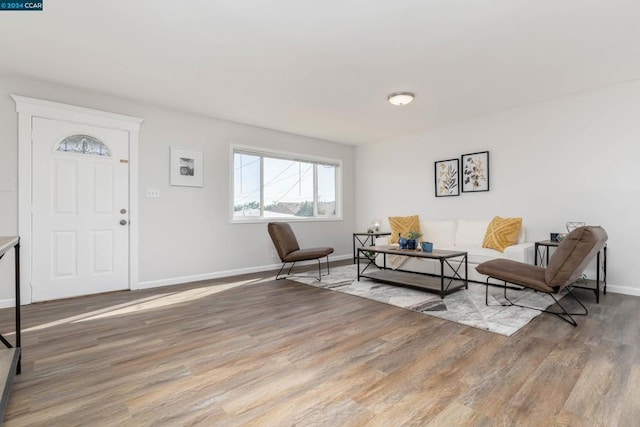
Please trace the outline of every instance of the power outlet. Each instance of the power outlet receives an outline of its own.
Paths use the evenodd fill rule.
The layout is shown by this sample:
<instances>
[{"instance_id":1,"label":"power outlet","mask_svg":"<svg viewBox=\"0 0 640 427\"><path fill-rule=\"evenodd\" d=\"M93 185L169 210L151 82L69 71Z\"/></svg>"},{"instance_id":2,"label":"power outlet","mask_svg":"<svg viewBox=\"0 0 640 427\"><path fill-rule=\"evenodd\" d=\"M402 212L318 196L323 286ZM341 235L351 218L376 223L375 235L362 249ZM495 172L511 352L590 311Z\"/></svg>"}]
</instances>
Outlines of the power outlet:
<instances>
[{"instance_id":1,"label":"power outlet","mask_svg":"<svg viewBox=\"0 0 640 427\"><path fill-rule=\"evenodd\" d=\"M271 257L274 258L278 257L277 256L276 252L274 251L271 252Z\"/></svg>"},{"instance_id":2,"label":"power outlet","mask_svg":"<svg viewBox=\"0 0 640 427\"><path fill-rule=\"evenodd\" d=\"M160 197L160 193L159 189L147 189L146 192L146 197L149 198L158 198Z\"/></svg>"}]
</instances>

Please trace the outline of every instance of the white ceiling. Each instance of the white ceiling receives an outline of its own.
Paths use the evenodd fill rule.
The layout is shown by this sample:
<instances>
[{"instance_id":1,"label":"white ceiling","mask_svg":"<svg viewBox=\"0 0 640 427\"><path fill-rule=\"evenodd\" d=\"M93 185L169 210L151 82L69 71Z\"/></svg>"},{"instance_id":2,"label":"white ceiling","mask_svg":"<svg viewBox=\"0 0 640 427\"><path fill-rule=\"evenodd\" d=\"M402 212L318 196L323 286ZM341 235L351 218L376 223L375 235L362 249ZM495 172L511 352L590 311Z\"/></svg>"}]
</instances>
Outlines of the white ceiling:
<instances>
[{"instance_id":1,"label":"white ceiling","mask_svg":"<svg viewBox=\"0 0 640 427\"><path fill-rule=\"evenodd\" d=\"M224 119L357 145L421 131L435 125L640 78L640 0L193 0L189 1L143 0L44 0L44 12L0 12L0 73L21 75ZM406 107L394 107L386 102L387 94L398 91L415 91L416 100Z\"/></svg>"}]
</instances>

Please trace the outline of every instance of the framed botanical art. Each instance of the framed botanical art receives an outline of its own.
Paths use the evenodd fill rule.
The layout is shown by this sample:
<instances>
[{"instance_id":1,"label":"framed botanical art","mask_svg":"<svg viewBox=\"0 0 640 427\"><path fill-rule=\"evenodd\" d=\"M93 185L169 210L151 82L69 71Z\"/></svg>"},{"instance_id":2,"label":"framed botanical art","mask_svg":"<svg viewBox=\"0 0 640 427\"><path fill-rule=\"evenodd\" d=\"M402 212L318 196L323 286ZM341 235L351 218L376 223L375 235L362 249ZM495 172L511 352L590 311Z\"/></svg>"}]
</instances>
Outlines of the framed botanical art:
<instances>
[{"instance_id":1,"label":"framed botanical art","mask_svg":"<svg viewBox=\"0 0 640 427\"><path fill-rule=\"evenodd\" d=\"M462 192L476 192L489 191L489 154L488 150L483 152L472 153L462 155Z\"/></svg>"},{"instance_id":2,"label":"framed botanical art","mask_svg":"<svg viewBox=\"0 0 640 427\"><path fill-rule=\"evenodd\" d=\"M450 160L436 161L435 164L435 193L436 197L459 196L459 159L448 159Z\"/></svg>"},{"instance_id":3,"label":"framed botanical art","mask_svg":"<svg viewBox=\"0 0 640 427\"><path fill-rule=\"evenodd\" d=\"M170 184L173 186L184 186L203 187L203 152L200 150L183 147L171 146L170 161Z\"/></svg>"}]
</instances>

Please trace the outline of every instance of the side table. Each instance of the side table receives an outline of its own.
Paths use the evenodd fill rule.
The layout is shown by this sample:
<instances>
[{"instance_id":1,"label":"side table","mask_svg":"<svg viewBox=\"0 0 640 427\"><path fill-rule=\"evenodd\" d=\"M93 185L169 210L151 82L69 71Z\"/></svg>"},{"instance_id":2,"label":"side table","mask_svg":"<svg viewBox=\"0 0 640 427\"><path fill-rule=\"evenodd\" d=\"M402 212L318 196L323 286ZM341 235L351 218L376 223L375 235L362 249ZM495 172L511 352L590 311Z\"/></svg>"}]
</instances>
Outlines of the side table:
<instances>
[{"instance_id":1,"label":"side table","mask_svg":"<svg viewBox=\"0 0 640 427\"><path fill-rule=\"evenodd\" d=\"M375 239L382 236L389 236L392 234L389 232L370 232L359 233L355 232L357 233L353 233L353 263L355 264L359 255L356 249L360 247L371 246L375 246Z\"/></svg>"},{"instance_id":2,"label":"side table","mask_svg":"<svg viewBox=\"0 0 640 427\"><path fill-rule=\"evenodd\" d=\"M601 286L604 294L606 296L607 277L607 246L605 245L603 249L598 252L596 258L596 280L587 280L585 284L581 285L577 284L572 284L573 287L593 290L596 296L596 302L599 303L600 293ZM560 242L548 240L535 241L534 260L534 264L544 267L548 266L551 248L556 248Z\"/></svg>"},{"instance_id":3,"label":"side table","mask_svg":"<svg viewBox=\"0 0 640 427\"><path fill-rule=\"evenodd\" d=\"M16 236L0 237L0 260L12 247L14 250L15 274L15 345L12 345L4 336L0 335L0 341L6 348L0 349L0 425L3 425L4 414L8 403L11 384L15 375L21 373L21 329L20 306L20 238ZM4 329L10 331L9 327L5 324Z\"/></svg>"}]
</instances>

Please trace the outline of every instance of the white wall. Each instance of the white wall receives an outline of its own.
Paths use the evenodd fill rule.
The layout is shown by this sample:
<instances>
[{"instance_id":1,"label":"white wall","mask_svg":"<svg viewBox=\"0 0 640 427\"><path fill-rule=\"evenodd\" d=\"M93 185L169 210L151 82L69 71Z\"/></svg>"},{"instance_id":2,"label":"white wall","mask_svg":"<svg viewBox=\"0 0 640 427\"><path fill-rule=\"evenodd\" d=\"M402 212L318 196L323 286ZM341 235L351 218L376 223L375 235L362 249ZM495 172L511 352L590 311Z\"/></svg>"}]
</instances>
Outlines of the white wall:
<instances>
[{"instance_id":1,"label":"white wall","mask_svg":"<svg viewBox=\"0 0 640 427\"><path fill-rule=\"evenodd\" d=\"M221 276L279 266L279 261L272 257L273 247L266 230L266 224L231 224L229 218L230 189L229 178L229 144L235 143L338 159L343 161L344 204L342 221L309 222L292 224L302 246L334 246L335 257L351 255L351 234L354 227L354 166L355 149L351 146L183 113L95 93L26 79L0 76L0 235L17 235L17 115L14 102L8 95L15 94L144 118L140 133L139 195L140 205L140 280L143 287ZM204 188L169 186L169 164L170 144L200 148L204 151ZM7 265L12 259L0 261L0 302L13 297L13 268ZM144 194L147 187L160 189L160 199L147 199Z\"/></svg>"},{"instance_id":2,"label":"white wall","mask_svg":"<svg viewBox=\"0 0 640 427\"><path fill-rule=\"evenodd\" d=\"M549 239L549 232L564 232L566 221L583 221L593 225L601 225L608 231L608 290L640 296L640 281L636 280L640 239L640 172L637 166L640 153L640 81L578 94L551 101L438 127L410 137L358 147L356 167L359 172L356 181L356 226L362 230L375 218L385 218L391 215L419 214L423 218L491 218L495 215L524 217L530 240ZM434 161L457 158L462 154L490 150L490 192L463 193L458 197L435 198L434 193Z\"/></svg>"}]
</instances>

